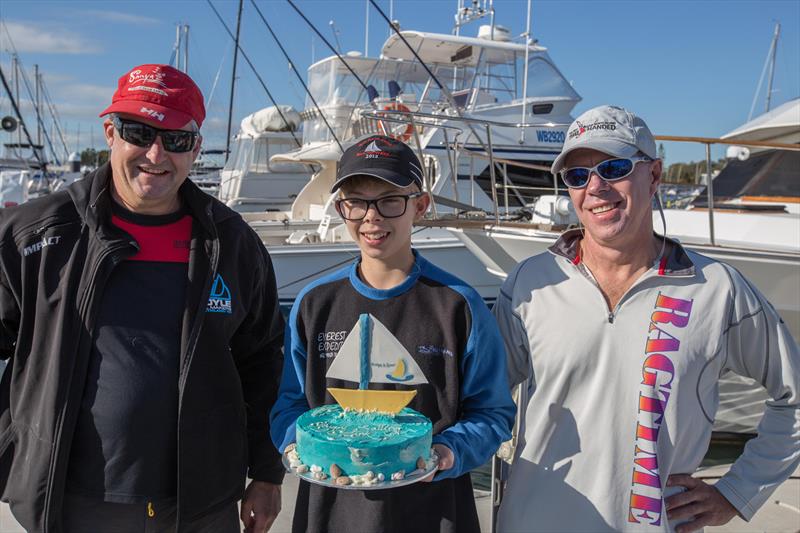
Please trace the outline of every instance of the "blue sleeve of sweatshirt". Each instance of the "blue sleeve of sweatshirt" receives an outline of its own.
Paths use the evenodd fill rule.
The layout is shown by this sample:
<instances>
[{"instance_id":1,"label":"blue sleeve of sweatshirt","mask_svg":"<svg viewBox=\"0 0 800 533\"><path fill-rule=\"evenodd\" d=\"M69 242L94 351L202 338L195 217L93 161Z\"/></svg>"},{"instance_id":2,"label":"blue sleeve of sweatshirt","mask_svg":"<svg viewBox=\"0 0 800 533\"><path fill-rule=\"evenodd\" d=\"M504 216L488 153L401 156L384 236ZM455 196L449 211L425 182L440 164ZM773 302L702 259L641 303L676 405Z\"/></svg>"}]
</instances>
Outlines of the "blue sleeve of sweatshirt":
<instances>
[{"instance_id":1,"label":"blue sleeve of sweatshirt","mask_svg":"<svg viewBox=\"0 0 800 533\"><path fill-rule=\"evenodd\" d=\"M270 434L272 441L278 450L283 453L286 447L296 441L295 430L296 421L300 415L310 409L305 394L305 376L307 355L306 346L297 329L297 317L300 298L298 298L293 305L286 328L284 352L285 356L280 387L277 400L270 414Z\"/></svg>"},{"instance_id":2,"label":"blue sleeve of sweatshirt","mask_svg":"<svg viewBox=\"0 0 800 533\"><path fill-rule=\"evenodd\" d=\"M476 292L470 287L451 287L460 292L468 301L472 315L471 330L461 362L462 381L461 386L461 397L462 415L457 423L433 437L433 442L447 446L454 454L453 468L438 472L434 479L454 478L486 463L503 442L511 438L511 432L515 420L516 408L509 391L504 346L495 321L488 308Z\"/></svg>"}]
</instances>

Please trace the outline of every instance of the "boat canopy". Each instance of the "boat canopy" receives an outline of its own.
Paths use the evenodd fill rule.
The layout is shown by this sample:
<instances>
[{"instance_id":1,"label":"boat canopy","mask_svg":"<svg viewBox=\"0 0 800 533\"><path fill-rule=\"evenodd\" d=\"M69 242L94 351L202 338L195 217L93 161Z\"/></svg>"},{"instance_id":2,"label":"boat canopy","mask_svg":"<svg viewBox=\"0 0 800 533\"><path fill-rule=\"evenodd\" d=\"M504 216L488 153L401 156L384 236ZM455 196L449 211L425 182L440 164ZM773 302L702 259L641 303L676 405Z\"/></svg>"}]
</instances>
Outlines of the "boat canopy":
<instances>
[{"instance_id":1,"label":"boat canopy","mask_svg":"<svg viewBox=\"0 0 800 533\"><path fill-rule=\"evenodd\" d=\"M297 131L300 125L301 120L300 115L292 106L282 104L279 108L274 106L266 107L247 116L241 121L240 130L240 135L254 137L269 132ZM284 122L284 119L289 122Z\"/></svg>"},{"instance_id":2,"label":"boat canopy","mask_svg":"<svg viewBox=\"0 0 800 533\"><path fill-rule=\"evenodd\" d=\"M721 139L748 141L769 141L789 143L800 143L800 98L796 98L783 104L768 112L763 114L722 136Z\"/></svg>"},{"instance_id":3,"label":"boat canopy","mask_svg":"<svg viewBox=\"0 0 800 533\"><path fill-rule=\"evenodd\" d=\"M516 43L470 37L412 31L402 31L402 36L425 63L446 64L454 63L463 66L476 66L481 60L493 63L510 63L515 61L517 55L525 55L525 45ZM401 60L415 60L415 56L397 34L393 34L386 41L382 50L382 57ZM546 48L532 43L529 47L529 53L546 52Z\"/></svg>"}]
</instances>

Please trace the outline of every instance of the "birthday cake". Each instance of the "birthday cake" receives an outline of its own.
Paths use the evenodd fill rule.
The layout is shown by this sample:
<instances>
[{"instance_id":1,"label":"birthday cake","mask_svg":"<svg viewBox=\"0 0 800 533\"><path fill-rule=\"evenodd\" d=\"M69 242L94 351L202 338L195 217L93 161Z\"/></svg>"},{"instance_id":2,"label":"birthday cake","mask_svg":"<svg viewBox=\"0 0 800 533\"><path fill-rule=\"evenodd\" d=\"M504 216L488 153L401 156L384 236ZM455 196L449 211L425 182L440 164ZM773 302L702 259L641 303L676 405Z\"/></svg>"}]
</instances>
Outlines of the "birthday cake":
<instances>
[{"instance_id":1,"label":"birthday cake","mask_svg":"<svg viewBox=\"0 0 800 533\"><path fill-rule=\"evenodd\" d=\"M436 468L431 454L432 426L430 419L407 407L417 392L402 387L428 383L422 371L408 352L389 330L372 315L363 314L346 338L326 374L328 378L358 383L358 389L327 388L338 404L315 407L296 420L296 444L286 449L289 466L299 475L321 482L326 480L336 485L370 486L413 477L419 479ZM371 383L401 384L397 390L377 390L368 388Z\"/></svg>"},{"instance_id":2,"label":"birthday cake","mask_svg":"<svg viewBox=\"0 0 800 533\"><path fill-rule=\"evenodd\" d=\"M387 480L398 480L419 470L424 471L430 459L432 424L428 418L409 408L405 408L396 414L373 412L359 412L355 410L345 409L338 405L326 405L308 411L297 420L296 429L297 438L294 459L297 468L303 472L306 468L318 479L327 479L340 484L362 484L367 485Z\"/></svg>"}]
</instances>

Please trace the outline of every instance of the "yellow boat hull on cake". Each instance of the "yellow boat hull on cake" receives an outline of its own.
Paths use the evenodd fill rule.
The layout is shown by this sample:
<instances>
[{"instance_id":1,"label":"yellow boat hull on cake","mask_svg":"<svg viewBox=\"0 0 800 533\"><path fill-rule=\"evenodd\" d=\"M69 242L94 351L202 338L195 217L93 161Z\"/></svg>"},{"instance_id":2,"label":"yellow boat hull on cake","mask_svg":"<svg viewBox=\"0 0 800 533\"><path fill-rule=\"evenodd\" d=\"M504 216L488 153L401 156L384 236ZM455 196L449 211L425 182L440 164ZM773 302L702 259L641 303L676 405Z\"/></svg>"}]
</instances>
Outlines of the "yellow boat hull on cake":
<instances>
[{"instance_id":1,"label":"yellow boat hull on cake","mask_svg":"<svg viewBox=\"0 0 800 533\"><path fill-rule=\"evenodd\" d=\"M376 411L396 414L406 406L413 399L416 394L416 390L408 391L395 391L355 389L327 388L330 393L343 408L354 409L366 411Z\"/></svg>"}]
</instances>

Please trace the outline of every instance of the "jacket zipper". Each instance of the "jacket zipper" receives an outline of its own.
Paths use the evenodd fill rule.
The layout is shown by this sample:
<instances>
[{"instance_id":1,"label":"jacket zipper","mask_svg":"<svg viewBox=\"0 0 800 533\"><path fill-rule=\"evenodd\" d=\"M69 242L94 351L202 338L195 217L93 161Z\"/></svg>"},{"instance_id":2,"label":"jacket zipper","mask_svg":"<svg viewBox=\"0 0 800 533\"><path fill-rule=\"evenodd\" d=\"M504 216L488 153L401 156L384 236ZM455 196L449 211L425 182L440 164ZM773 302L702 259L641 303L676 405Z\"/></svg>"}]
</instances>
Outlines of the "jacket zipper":
<instances>
[{"instance_id":1,"label":"jacket zipper","mask_svg":"<svg viewBox=\"0 0 800 533\"><path fill-rule=\"evenodd\" d=\"M45 224L35 229L31 233L32 235L37 236L43 233L48 230L78 223L77 221L63 221L65 222L60 222L53 224Z\"/></svg>"},{"instance_id":2,"label":"jacket zipper","mask_svg":"<svg viewBox=\"0 0 800 533\"><path fill-rule=\"evenodd\" d=\"M64 422L70 401L74 376L71 375L65 394L65 401L57 419L55 439L50 461L51 466L47 482L47 489L45 497L43 522L45 531L50 530L52 509L51 510L55 482L62 460L62 437ZM96 289L95 282L98 273L108 257L114 253L125 249L129 243L125 245L118 245L109 247L100 254L93 270L79 308L79 317L87 316L89 303ZM83 338L82 334L78 340L77 347L79 348ZM88 327L93 329L93 324L89 322ZM114 265L118 262L115 257Z\"/></svg>"},{"instance_id":3,"label":"jacket zipper","mask_svg":"<svg viewBox=\"0 0 800 533\"><path fill-rule=\"evenodd\" d=\"M216 275L219 261L219 254L218 235L216 231L216 226L212 226L214 230L212 237L212 246L209 273L206 279L203 292L204 297L200 299L199 306L195 313L195 319L196 323L192 325L192 330L187 341L186 355L182 362L178 386L179 395L177 439L177 450L180 451L180 425L182 397L190 365L202 327L203 317L213 281ZM176 475L176 532L181 532L181 506L180 502L181 484L181 460L180 453L178 453ZM211 207L210 204L206 210L206 216L212 219Z\"/></svg>"},{"instance_id":4,"label":"jacket zipper","mask_svg":"<svg viewBox=\"0 0 800 533\"><path fill-rule=\"evenodd\" d=\"M612 325L621 306L640 284L652 277L653 268L652 267L639 277L634 283L622 296L617 303L613 310L609 308L601 288L596 280L589 270L582 263L577 266L578 271L595 286L598 291L603 303L607 310L607 322Z\"/></svg>"}]
</instances>

